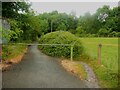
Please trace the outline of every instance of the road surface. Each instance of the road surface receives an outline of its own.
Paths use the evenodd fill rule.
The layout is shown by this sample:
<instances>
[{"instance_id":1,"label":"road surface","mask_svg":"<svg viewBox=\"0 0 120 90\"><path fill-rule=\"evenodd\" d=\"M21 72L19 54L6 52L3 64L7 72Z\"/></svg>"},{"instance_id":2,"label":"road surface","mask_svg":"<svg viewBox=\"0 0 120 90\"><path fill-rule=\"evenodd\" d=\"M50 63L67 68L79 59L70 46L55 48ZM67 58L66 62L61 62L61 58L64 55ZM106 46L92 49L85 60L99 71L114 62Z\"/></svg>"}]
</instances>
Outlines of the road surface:
<instances>
[{"instance_id":1,"label":"road surface","mask_svg":"<svg viewBox=\"0 0 120 90\"><path fill-rule=\"evenodd\" d=\"M10 70L8 71L3 72L3 88L86 88L86 86L83 81L79 80L78 78L74 76L70 73L65 70L64 69L59 63L57 59L55 58L50 57L42 53L37 49L37 45L33 45L35 46L30 46L27 53L25 55L23 59L19 64L12 66Z\"/></svg>"}]
</instances>

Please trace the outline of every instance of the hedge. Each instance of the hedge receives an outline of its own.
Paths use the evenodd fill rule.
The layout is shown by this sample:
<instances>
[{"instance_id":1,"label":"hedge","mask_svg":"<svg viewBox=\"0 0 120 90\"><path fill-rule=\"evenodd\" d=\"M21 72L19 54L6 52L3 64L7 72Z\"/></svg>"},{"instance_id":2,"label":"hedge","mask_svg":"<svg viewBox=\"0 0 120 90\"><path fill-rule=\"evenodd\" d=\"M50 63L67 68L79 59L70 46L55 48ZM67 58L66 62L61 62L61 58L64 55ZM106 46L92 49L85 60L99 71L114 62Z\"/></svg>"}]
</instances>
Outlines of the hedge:
<instances>
[{"instance_id":1,"label":"hedge","mask_svg":"<svg viewBox=\"0 0 120 90\"><path fill-rule=\"evenodd\" d=\"M45 35L41 37L39 43L42 44L69 44L70 46L65 46L61 45L63 46L54 45L56 46L52 45L47 46L49 45L40 45L39 48L40 49L46 54L51 56L60 57L70 58L70 50L71 45L75 45L73 47L73 58L79 58L81 54L82 54L84 50L81 42L79 38L69 32L65 31L55 31L57 32L52 32Z\"/></svg>"}]
</instances>

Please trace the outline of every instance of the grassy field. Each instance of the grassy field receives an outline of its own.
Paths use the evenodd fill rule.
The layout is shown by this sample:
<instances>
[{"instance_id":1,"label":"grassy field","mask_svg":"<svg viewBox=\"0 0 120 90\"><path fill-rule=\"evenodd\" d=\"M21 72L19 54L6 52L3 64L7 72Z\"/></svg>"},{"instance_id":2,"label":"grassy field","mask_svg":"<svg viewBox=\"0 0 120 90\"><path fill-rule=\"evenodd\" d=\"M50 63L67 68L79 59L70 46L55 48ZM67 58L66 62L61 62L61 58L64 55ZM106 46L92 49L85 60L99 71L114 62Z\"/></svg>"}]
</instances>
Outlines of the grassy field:
<instances>
[{"instance_id":1,"label":"grassy field","mask_svg":"<svg viewBox=\"0 0 120 90\"><path fill-rule=\"evenodd\" d=\"M101 52L101 56L102 64L108 69L112 70L116 72L118 71L118 38L80 38L83 43L84 48L85 46L85 51L89 56L90 54L90 58L91 57L95 60L99 59L98 58L98 44L102 43L100 44L102 44Z\"/></svg>"},{"instance_id":2,"label":"grassy field","mask_svg":"<svg viewBox=\"0 0 120 90\"><path fill-rule=\"evenodd\" d=\"M99 83L100 86L104 88L111 88L118 87L118 38L80 38L82 42L84 47L85 47L85 53L90 56L86 56L86 55L81 58L81 61L83 61L90 65L93 69L98 79ZM102 43L100 44L102 44L101 52L102 56L101 54L102 65L100 65L97 63L98 57L98 44ZM89 57L91 58L88 58Z\"/></svg>"}]
</instances>

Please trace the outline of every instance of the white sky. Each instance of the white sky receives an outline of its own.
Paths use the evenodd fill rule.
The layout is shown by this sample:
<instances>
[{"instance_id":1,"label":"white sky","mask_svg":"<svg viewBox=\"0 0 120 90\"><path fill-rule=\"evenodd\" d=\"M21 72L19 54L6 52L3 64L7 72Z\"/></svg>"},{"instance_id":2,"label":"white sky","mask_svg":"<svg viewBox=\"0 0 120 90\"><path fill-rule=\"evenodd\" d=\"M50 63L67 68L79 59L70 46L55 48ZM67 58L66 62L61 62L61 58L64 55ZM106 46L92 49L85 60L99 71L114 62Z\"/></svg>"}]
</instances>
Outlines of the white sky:
<instances>
[{"instance_id":1,"label":"white sky","mask_svg":"<svg viewBox=\"0 0 120 90\"><path fill-rule=\"evenodd\" d=\"M65 12L69 14L71 11L75 11L77 16L84 15L84 13L89 12L92 14L95 13L95 12L98 8L103 6L104 5L108 5L112 8L113 7L118 6L118 1L120 0L114 0L114 3L113 0L105 0L107 1L103 0L96 0L98 2L95 2L95 0L89 0L90 1L86 0L66 0L66 2L63 2L63 0L50 0L52 1L48 0L44 0L44 2L43 2L40 0L28 0L32 2L32 7L36 12L37 10L38 15L40 13L46 12L50 12L56 10L59 12Z\"/></svg>"},{"instance_id":2,"label":"white sky","mask_svg":"<svg viewBox=\"0 0 120 90\"><path fill-rule=\"evenodd\" d=\"M89 2L87 1L92 2L118 2L120 0L43 0L45 1L41 0L30 0L28 1L35 2Z\"/></svg>"}]
</instances>

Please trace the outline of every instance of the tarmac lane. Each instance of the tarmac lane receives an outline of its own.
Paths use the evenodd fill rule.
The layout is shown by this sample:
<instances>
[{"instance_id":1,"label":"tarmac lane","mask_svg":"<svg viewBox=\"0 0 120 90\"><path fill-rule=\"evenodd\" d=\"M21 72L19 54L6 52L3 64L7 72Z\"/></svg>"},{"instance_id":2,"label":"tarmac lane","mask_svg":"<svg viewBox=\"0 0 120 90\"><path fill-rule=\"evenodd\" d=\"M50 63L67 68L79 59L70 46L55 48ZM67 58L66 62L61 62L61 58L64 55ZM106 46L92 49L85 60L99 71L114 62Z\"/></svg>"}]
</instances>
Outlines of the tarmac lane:
<instances>
[{"instance_id":1,"label":"tarmac lane","mask_svg":"<svg viewBox=\"0 0 120 90\"><path fill-rule=\"evenodd\" d=\"M2 82L3 88L87 88L87 87L83 81L82 81L78 78L74 76L70 73L65 70L64 69L60 64L56 58L50 57L40 52L40 50L38 50L37 45L33 45L28 48L28 51L23 58L23 59L19 64L13 65L9 71L6 71L2 73Z\"/></svg>"}]
</instances>

